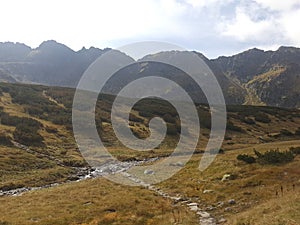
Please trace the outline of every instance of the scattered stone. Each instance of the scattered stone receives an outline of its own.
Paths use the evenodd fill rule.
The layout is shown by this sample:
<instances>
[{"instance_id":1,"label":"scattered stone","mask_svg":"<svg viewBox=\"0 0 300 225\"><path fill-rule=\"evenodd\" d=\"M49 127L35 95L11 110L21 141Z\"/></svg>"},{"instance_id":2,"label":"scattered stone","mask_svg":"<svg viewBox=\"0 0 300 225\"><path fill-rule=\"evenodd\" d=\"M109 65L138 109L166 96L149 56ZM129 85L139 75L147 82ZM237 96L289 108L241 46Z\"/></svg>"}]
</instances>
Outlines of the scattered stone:
<instances>
[{"instance_id":1,"label":"scattered stone","mask_svg":"<svg viewBox=\"0 0 300 225\"><path fill-rule=\"evenodd\" d=\"M184 167L185 165L185 164L179 161L180 162L170 163L170 167L171 166Z\"/></svg>"},{"instance_id":2,"label":"scattered stone","mask_svg":"<svg viewBox=\"0 0 300 225\"><path fill-rule=\"evenodd\" d=\"M200 225L216 225L215 220L212 218L201 218L200 221Z\"/></svg>"},{"instance_id":3,"label":"scattered stone","mask_svg":"<svg viewBox=\"0 0 300 225\"><path fill-rule=\"evenodd\" d=\"M221 207L224 206L224 202L221 201L217 203L217 207Z\"/></svg>"},{"instance_id":4,"label":"scattered stone","mask_svg":"<svg viewBox=\"0 0 300 225\"><path fill-rule=\"evenodd\" d=\"M198 211L198 203L190 203L186 205L190 208L191 211Z\"/></svg>"},{"instance_id":5,"label":"scattered stone","mask_svg":"<svg viewBox=\"0 0 300 225\"><path fill-rule=\"evenodd\" d=\"M191 206L190 209L192 211L198 211L198 206Z\"/></svg>"},{"instance_id":6,"label":"scattered stone","mask_svg":"<svg viewBox=\"0 0 300 225\"><path fill-rule=\"evenodd\" d=\"M178 197L169 197L176 202L182 201L182 199L179 195Z\"/></svg>"},{"instance_id":7,"label":"scattered stone","mask_svg":"<svg viewBox=\"0 0 300 225\"><path fill-rule=\"evenodd\" d=\"M207 211L211 211L215 210L215 207L211 206L210 206L206 208Z\"/></svg>"},{"instance_id":8,"label":"scattered stone","mask_svg":"<svg viewBox=\"0 0 300 225\"><path fill-rule=\"evenodd\" d=\"M222 179L221 181L223 182L229 180L231 176L230 174L225 174Z\"/></svg>"},{"instance_id":9,"label":"scattered stone","mask_svg":"<svg viewBox=\"0 0 300 225\"><path fill-rule=\"evenodd\" d=\"M205 190L204 189L203 194L212 193L215 191L211 190Z\"/></svg>"},{"instance_id":10,"label":"scattered stone","mask_svg":"<svg viewBox=\"0 0 300 225\"><path fill-rule=\"evenodd\" d=\"M198 215L202 217L203 218L209 218L210 216L210 214L206 212L202 211L198 211L197 214Z\"/></svg>"},{"instance_id":11,"label":"scattered stone","mask_svg":"<svg viewBox=\"0 0 300 225\"><path fill-rule=\"evenodd\" d=\"M109 213L116 212L116 209L110 208L103 210L106 212L111 212Z\"/></svg>"},{"instance_id":12,"label":"scattered stone","mask_svg":"<svg viewBox=\"0 0 300 225\"><path fill-rule=\"evenodd\" d=\"M144 171L144 174L149 175L153 175L155 172L152 170L148 170L148 169Z\"/></svg>"},{"instance_id":13,"label":"scattered stone","mask_svg":"<svg viewBox=\"0 0 300 225\"><path fill-rule=\"evenodd\" d=\"M231 199L227 202L232 205L237 203L236 202L234 199L233 199Z\"/></svg>"},{"instance_id":14,"label":"scattered stone","mask_svg":"<svg viewBox=\"0 0 300 225\"><path fill-rule=\"evenodd\" d=\"M220 223L226 223L228 221L224 218L222 218L217 222Z\"/></svg>"},{"instance_id":15,"label":"scattered stone","mask_svg":"<svg viewBox=\"0 0 300 225\"><path fill-rule=\"evenodd\" d=\"M226 212L228 212L232 211L232 208L228 207L227 207L223 210Z\"/></svg>"},{"instance_id":16,"label":"scattered stone","mask_svg":"<svg viewBox=\"0 0 300 225\"><path fill-rule=\"evenodd\" d=\"M87 203L86 201L83 205L85 206L90 205L93 203L89 201Z\"/></svg>"},{"instance_id":17,"label":"scattered stone","mask_svg":"<svg viewBox=\"0 0 300 225\"><path fill-rule=\"evenodd\" d=\"M187 206L198 206L198 203L188 203Z\"/></svg>"}]
</instances>

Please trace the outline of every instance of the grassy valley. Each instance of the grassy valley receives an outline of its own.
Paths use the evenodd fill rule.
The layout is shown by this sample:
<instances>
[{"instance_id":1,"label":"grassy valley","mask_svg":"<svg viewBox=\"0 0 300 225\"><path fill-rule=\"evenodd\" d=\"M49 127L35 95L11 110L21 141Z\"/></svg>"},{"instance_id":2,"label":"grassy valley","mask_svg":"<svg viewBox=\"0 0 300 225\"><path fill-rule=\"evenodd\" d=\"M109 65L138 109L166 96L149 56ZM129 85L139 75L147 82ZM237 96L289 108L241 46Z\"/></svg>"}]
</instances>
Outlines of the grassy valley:
<instances>
[{"instance_id":1,"label":"grassy valley","mask_svg":"<svg viewBox=\"0 0 300 225\"><path fill-rule=\"evenodd\" d=\"M171 196L180 196L180 200L175 201L161 196L154 191L143 187L132 187L115 184L103 178L88 179L78 182L70 182L81 169L88 166L78 150L73 135L71 118L74 89L69 88L0 83L0 190L5 191L25 187L37 187L55 183L65 183L57 186L26 192L19 196L0 196L0 224L158 224L199 224L199 217L186 206L187 202L197 203L199 208L210 214L220 223L244 225L253 224L296 224L300 222L299 213L300 207L299 200L300 183L299 156L295 151L291 162L265 164L259 160L253 149L262 154L276 149L280 152L289 151L291 147L300 147L300 110L262 106L227 106L228 116L227 129L221 152L213 163L207 170L200 172L198 166L210 134L210 112L208 106L201 104L197 105L201 126L201 132L195 154L185 167L173 177L155 186ZM114 96L104 95L99 97L96 110L96 123L99 135L112 154L121 161L136 160L157 157L161 159L171 153L180 136L180 121L174 108L166 102L156 99L146 99L139 102L134 106L130 116L130 128L137 137L142 138L149 136L148 123L153 116L161 116L167 123L167 136L159 147L149 152L132 151L126 148L117 140L111 127L110 114ZM246 155L257 158L252 164L237 159L239 155ZM260 79L268 79L267 75Z\"/></svg>"}]
</instances>

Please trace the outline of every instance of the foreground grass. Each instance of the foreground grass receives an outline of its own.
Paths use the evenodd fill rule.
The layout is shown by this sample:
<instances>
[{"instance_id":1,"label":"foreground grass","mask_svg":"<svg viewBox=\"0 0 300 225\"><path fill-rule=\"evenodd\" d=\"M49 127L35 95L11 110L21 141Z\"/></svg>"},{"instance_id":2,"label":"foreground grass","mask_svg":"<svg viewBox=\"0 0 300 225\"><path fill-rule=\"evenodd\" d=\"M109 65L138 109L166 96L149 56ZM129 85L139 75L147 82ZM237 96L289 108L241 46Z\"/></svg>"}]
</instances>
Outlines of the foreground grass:
<instances>
[{"instance_id":1,"label":"foreground grass","mask_svg":"<svg viewBox=\"0 0 300 225\"><path fill-rule=\"evenodd\" d=\"M250 223L245 223L245 225L251 224L300 224L299 214L299 207L300 201L299 197L300 187L300 156L296 157L293 162L281 165L261 165L256 163L251 165L240 162L236 159L237 155L242 153L253 154L253 147L260 151L264 152L275 147L281 150L286 150L290 147L300 145L300 141L288 141L284 142L261 144L243 149L228 151L223 155L218 155L216 159L208 169L202 172L198 170L200 155L196 155L192 159L182 170L169 180L165 181L159 185L162 189L175 194L179 193L184 196L194 199L202 208L207 210L218 218L225 218L229 219L228 224L237 224L243 218L251 218ZM263 220L260 214L260 209L268 209L269 215ZM274 217L278 213L283 221L296 221L296 223L278 223L278 217ZM222 181L224 174L230 174L230 180ZM235 204L228 203L230 199L235 199ZM280 189L282 185L284 192L282 197ZM273 207L273 205L278 205L281 207ZM296 187L293 191L293 183ZM211 190L206 193L203 192L206 190ZM264 222L256 223L258 221Z\"/></svg>"},{"instance_id":2,"label":"foreground grass","mask_svg":"<svg viewBox=\"0 0 300 225\"><path fill-rule=\"evenodd\" d=\"M300 141L285 141L281 142L261 144L246 148L227 152L222 155L218 155L216 159L208 169L202 172L198 170L199 161L202 155L194 155L190 162L178 173L173 177L157 185L163 190L174 196L178 194L199 203L200 207L213 215L218 219L227 218L227 224L245 225L254 224L268 224L272 225L287 224L300 224L299 211L300 172L299 167L300 157L296 157L293 162L281 165L274 165L246 164L237 160L236 156L241 153L253 154L253 148L263 152L275 147L285 151L292 146L300 146ZM26 193L22 196L14 197L0 197L0 220L5 224L101 224L174 224L176 218L180 217L181 224L198 224L197 217L183 206L176 206L166 199L156 195L152 192L139 187L124 186L112 183L102 178L70 183L55 187ZM231 178L226 181L221 181L224 174L230 174ZM228 201L233 198L236 203L231 205ZM279 192L282 185L284 193ZM202 193L206 190L212 190L208 193ZM295 190L291 187L295 184Z\"/></svg>"},{"instance_id":3,"label":"foreground grass","mask_svg":"<svg viewBox=\"0 0 300 225\"><path fill-rule=\"evenodd\" d=\"M37 224L47 225L52 224L60 225L71 224L97 224L101 225L112 224L118 224L127 225L138 224L142 225L149 224L165 224L163 225L174 224L175 219L173 213L175 208L170 201L156 195L152 192L139 187L131 187L118 185L101 178L98 179L88 180L80 182L70 183L57 187L36 191L26 193L22 196L0 197L0 221L4 224L14 224L18 225ZM180 211L180 216L181 224L197 224L197 220L196 216L185 208L177 207L176 212Z\"/></svg>"},{"instance_id":4,"label":"foreground grass","mask_svg":"<svg viewBox=\"0 0 300 225\"><path fill-rule=\"evenodd\" d=\"M237 225L253 225L251 224L260 225L272 224L277 225L294 225L299 224L300 220L300 199L299 192L290 192L281 197L271 199L265 203L259 205L254 207L253 208L229 219L228 224Z\"/></svg>"}]
</instances>

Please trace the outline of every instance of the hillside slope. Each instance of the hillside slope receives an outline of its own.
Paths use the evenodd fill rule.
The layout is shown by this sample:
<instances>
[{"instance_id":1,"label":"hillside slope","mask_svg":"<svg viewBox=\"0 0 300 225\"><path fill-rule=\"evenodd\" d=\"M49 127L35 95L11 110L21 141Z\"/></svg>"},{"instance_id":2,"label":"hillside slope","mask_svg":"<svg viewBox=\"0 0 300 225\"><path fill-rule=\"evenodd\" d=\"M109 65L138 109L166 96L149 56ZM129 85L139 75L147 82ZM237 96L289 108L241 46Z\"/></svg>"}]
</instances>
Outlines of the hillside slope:
<instances>
[{"instance_id":1,"label":"hillside slope","mask_svg":"<svg viewBox=\"0 0 300 225\"><path fill-rule=\"evenodd\" d=\"M239 154L254 155L253 147L262 154L275 148L283 152L292 147L300 147L300 110L262 106L228 106L228 120L226 134L221 153L207 170L200 172L198 167L210 133L210 115L208 106L204 104L196 104L201 125L201 132L198 145L192 159L174 176L152 188L130 187L112 183L103 178L86 179L79 182L70 182L78 179L78 173L84 176L89 168L77 148L72 132L71 111L74 89L36 85L12 84L0 83L0 193L12 193L19 188L24 188L26 192L16 196L0 196L0 223L8 225L37 223L42 224L161 224L171 224L178 223L193 225L199 223L199 216L204 222L208 213L209 218L229 224L279 224L296 224L300 223L298 214L299 206L298 201L300 183L299 170L299 156L295 156L293 161L281 164L264 165L257 162L248 164L236 159ZM120 143L115 136L110 121L111 106L115 96L102 94L99 98L96 110L96 123L100 137L109 151L119 160L129 162L156 157L161 160L172 153L180 135L181 126L174 108L166 102L158 99L145 99L137 103L132 109L128 126L137 137L144 138L149 136L149 120L154 116L162 117L168 126L167 135L162 144L154 150L145 152L129 150ZM191 202L199 206L200 216L190 210L187 204ZM176 197L172 199L163 197L164 193ZM28 191L28 187L37 187L42 189ZM284 194L279 193L282 185ZM224 180L224 175L230 178Z\"/></svg>"}]
</instances>

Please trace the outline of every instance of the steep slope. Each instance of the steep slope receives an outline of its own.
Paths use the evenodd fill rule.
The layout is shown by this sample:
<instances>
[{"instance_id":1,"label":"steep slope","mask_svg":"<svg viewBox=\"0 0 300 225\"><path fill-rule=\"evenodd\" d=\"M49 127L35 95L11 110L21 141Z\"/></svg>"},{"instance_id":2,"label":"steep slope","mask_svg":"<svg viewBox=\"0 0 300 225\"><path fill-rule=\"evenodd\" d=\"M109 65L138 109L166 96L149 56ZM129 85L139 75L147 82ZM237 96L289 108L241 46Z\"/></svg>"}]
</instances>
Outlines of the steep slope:
<instances>
[{"instance_id":1,"label":"steep slope","mask_svg":"<svg viewBox=\"0 0 300 225\"><path fill-rule=\"evenodd\" d=\"M300 108L300 101L299 103L300 96L300 66L297 64L291 64L285 67L274 67L274 69L269 71L266 73L257 76L252 80L246 84L247 87L254 91L257 96L260 96L261 101L268 105L287 107Z\"/></svg>"},{"instance_id":2,"label":"steep slope","mask_svg":"<svg viewBox=\"0 0 300 225\"><path fill-rule=\"evenodd\" d=\"M51 85L68 86L76 86L83 73L93 61L107 50L102 50L91 47L90 49L83 49L77 52L62 44L52 41L44 41L38 48L34 49L24 45L11 43L2 43L0 46L0 69L9 72L10 78L3 78L4 81L11 81L11 78L13 79L25 83L35 83Z\"/></svg>"},{"instance_id":3,"label":"steep slope","mask_svg":"<svg viewBox=\"0 0 300 225\"><path fill-rule=\"evenodd\" d=\"M272 51L267 52L254 48L236 55L228 57L223 56L216 59L211 60L212 65L215 67L219 67L227 76L231 78L239 81L242 83L248 82L250 80L256 75L260 74L264 71L263 67L265 63L272 54Z\"/></svg>"},{"instance_id":4,"label":"steep slope","mask_svg":"<svg viewBox=\"0 0 300 225\"><path fill-rule=\"evenodd\" d=\"M218 59L212 60L212 67L220 68L225 75L238 84L246 90L245 100L244 104L265 105L288 107L299 107L300 103L300 90L299 86L300 80L299 76L300 72L300 49L292 47L281 47L276 51L265 51L254 49L249 50L231 57L219 57Z\"/></svg>"}]
</instances>

